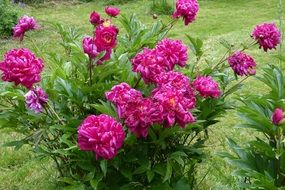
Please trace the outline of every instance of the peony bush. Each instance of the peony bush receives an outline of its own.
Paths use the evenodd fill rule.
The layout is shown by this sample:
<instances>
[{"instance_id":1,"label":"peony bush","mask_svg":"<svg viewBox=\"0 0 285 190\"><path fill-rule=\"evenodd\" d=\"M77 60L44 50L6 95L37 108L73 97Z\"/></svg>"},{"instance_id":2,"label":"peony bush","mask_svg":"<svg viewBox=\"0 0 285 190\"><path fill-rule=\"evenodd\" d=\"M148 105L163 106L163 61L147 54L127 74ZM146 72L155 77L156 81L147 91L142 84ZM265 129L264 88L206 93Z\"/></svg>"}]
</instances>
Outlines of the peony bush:
<instances>
[{"instance_id":1,"label":"peony bush","mask_svg":"<svg viewBox=\"0 0 285 190\"><path fill-rule=\"evenodd\" d=\"M133 15L127 16L116 7L105 7L106 18L95 11L90 14L89 21L95 27L90 36L80 34L73 28L65 27L57 23L52 24L61 38L62 52L53 53L40 51L38 47L34 47L39 57L27 48L14 49L7 52L0 64L0 69L2 77L0 94L2 110L0 126L10 128L23 134L25 138L5 144L18 149L25 144L29 144L34 152L40 157L50 157L54 162L58 170L59 182L71 189L193 189L196 185L196 169L205 156L203 148L208 136L208 128L218 122L228 109L233 109L233 105L228 96L239 90L243 81L256 73L255 69L257 65L252 57L246 54L246 50L258 44L266 51L276 47L280 41L271 39L272 35L264 35L270 32L276 36L281 35L275 25L268 29L266 25L257 25L259 33L253 32L252 41L244 45L233 44L223 41L226 53L223 58L214 58L212 62L203 57L208 52L204 52L202 40L187 35L188 42L165 37L182 16L185 26L195 21L199 6L197 0L177 0L176 9L168 24L158 21L148 28ZM22 42L27 32L41 28L33 17L23 16L14 29L14 37ZM114 24L114 19L121 23L122 29ZM245 79L238 80L245 75Z\"/></svg>"}]
</instances>

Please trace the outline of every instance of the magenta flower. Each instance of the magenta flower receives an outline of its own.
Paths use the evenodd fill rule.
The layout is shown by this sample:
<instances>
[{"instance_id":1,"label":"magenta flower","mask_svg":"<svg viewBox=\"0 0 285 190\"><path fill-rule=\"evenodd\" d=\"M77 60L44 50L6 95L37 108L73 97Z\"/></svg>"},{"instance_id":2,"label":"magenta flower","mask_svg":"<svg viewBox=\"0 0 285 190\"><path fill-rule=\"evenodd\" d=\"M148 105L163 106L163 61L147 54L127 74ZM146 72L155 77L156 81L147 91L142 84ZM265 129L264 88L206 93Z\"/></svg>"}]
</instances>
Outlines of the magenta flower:
<instances>
[{"instance_id":1,"label":"magenta flower","mask_svg":"<svg viewBox=\"0 0 285 190\"><path fill-rule=\"evenodd\" d=\"M167 69L164 65L165 62L163 57L159 54L158 54L156 50L151 50L147 48L146 48L142 51L144 52L139 53L133 58L132 63L132 70L135 72L141 73L140 74L143 80L147 83L156 83L160 74L165 72Z\"/></svg>"},{"instance_id":2,"label":"magenta flower","mask_svg":"<svg viewBox=\"0 0 285 190\"><path fill-rule=\"evenodd\" d=\"M43 107L47 104L48 100L48 96L41 87L36 87L36 88L29 91L25 96L25 100L27 108L35 112L35 113L39 113L42 112Z\"/></svg>"},{"instance_id":3,"label":"magenta flower","mask_svg":"<svg viewBox=\"0 0 285 190\"><path fill-rule=\"evenodd\" d=\"M236 52L228 58L228 62L233 70L234 70L235 74L242 76L244 75L248 76L249 75L255 75L256 73L256 69L255 71L256 64L253 58L250 56L242 52L238 51Z\"/></svg>"},{"instance_id":4,"label":"magenta flower","mask_svg":"<svg viewBox=\"0 0 285 190\"><path fill-rule=\"evenodd\" d=\"M279 125L283 123L285 122L283 121L285 121L283 112L285 112L280 108L276 108L273 113L272 118L272 123L275 125Z\"/></svg>"},{"instance_id":5,"label":"magenta flower","mask_svg":"<svg viewBox=\"0 0 285 190\"><path fill-rule=\"evenodd\" d=\"M122 83L113 87L112 87L111 91L105 93L105 96L107 100L111 102L117 107L117 111L120 118L122 118L127 108L127 104L130 102L135 102L138 100L142 99L142 95L140 91L136 91L138 90L132 88L126 83Z\"/></svg>"},{"instance_id":6,"label":"magenta flower","mask_svg":"<svg viewBox=\"0 0 285 190\"><path fill-rule=\"evenodd\" d=\"M82 41L83 49L84 53L86 53L89 57L93 59L96 58L99 53L97 50L97 48L92 37L84 37Z\"/></svg>"},{"instance_id":7,"label":"magenta flower","mask_svg":"<svg viewBox=\"0 0 285 190\"><path fill-rule=\"evenodd\" d=\"M115 47L117 42L117 36L119 31L118 28L113 25L112 24L110 20L106 20L101 24L96 27L95 34L96 38L95 39L95 43L99 51L107 50L111 49Z\"/></svg>"},{"instance_id":8,"label":"magenta flower","mask_svg":"<svg viewBox=\"0 0 285 190\"><path fill-rule=\"evenodd\" d=\"M89 20L91 24L95 26L102 23L101 22L100 14L95 11L93 11L90 15Z\"/></svg>"},{"instance_id":9,"label":"magenta flower","mask_svg":"<svg viewBox=\"0 0 285 190\"><path fill-rule=\"evenodd\" d=\"M101 157L106 160L111 159L116 156L118 151L122 146L125 138L125 134L122 125L116 121L116 120L109 116L104 114L98 116L92 115L88 116L78 128L78 144L80 149L84 151L93 151L96 155L96 159L99 159Z\"/></svg>"},{"instance_id":10,"label":"magenta flower","mask_svg":"<svg viewBox=\"0 0 285 190\"><path fill-rule=\"evenodd\" d=\"M168 85L172 88L179 91L185 92L191 88L191 86L189 78L181 73L172 71L169 72L161 74L157 81L157 85L160 87L167 85Z\"/></svg>"},{"instance_id":11,"label":"magenta flower","mask_svg":"<svg viewBox=\"0 0 285 190\"><path fill-rule=\"evenodd\" d=\"M257 25L254 29L252 33L252 37L259 43L260 47L260 48L262 47L266 53L268 49L270 50L274 48L275 50L276 48L276 47L281 41L281 34L280 32L274 23L262 23L264 24Z\"/></svg>"},{"instance_id":12,"label":"magenta flower","mask_svg":"<svg viewBox=\"0 0 285 190\"><path fill-rule=\"evenodd\" d=\"M184 128L186 124L192 123L196 121L195 120L194 116L189 112L189 109L192 109L195 105L195 99L187 97L183 92L177 91L179 90L169 88L166 86L167 87L158 88L153 91L152 95L153 99L159 103L162 107L162 113L165 123L165 127L169 127L174 125L174 123L179 123L180 127Z\"/></svg>"},{"instance_id":13,"label":"magenta flower","mask_svg":"<svg viewBox=\"0 0 285 190\"><path fill-rule=\"evenodd\" d=\"M105 49L105 54L104 55L101 59L97 61L97 64L100 65L105 61L110 59L111 58L112 50L113 49L107 49L106 51Z\"/></svg>"},{"instance_id":14,"label":"magenta flower","mask_svg":"<svg viewBox=\"0 0 285 190\"><path fill-rule=\"evenodd\" d=\"M39 27L36 22L36 20L32 17L26 16L21 17L18 22L16 26L14 27L13 28L13 37L18 38L22 41L24 37L25 33L26 32L30 30L34 30L39 28Z\"/></svg>"},{"instance_id":15,"label":"magenta flower","mask_svg":"<svg viewBox=\"0 0 285 190\"><path fill-rule=\"evenodd\" d=\"M120 9L119 9L115 7L113 7L107 6L105 9L106 14L112 17L115 17L120 14Z\"/></svg>"},{"instance_id":16,"label":"magenta flower","mask_svg":"<svg viewBox=\"0 0 285 190\"><path fill-rule=\"evenodd\" d=\"M166 38L157 44L156 49L158 53L159 54L164 57L167 64L166 65L168 69L169 70L173 70L173 69L176 63L177 64L182 67L184 67L185 66L188 59L187 46L182 43L182 41L178 40L174 40L168 39Z\"/></svg>"},{"instance_id":17,"label":"magenta flower","mask_svg":"<svg viewBox=\"0 0 285 190\"><path fill-rule=\"evenodd\" d=\"M36 83L41 81L41 77L40 74L42 71L44 66L43 61L35 56L30 50L22 48L23 49L13 49L5 53L4 58L4 59L0 64L0 69L3 73L2 74L2 79L3 81L14 82L16 86L17 85L21 84L27 88L30 89Z\"/></svg>"},{"instance_id":18,"label":"magenta flower","mask_svg":"<svg viewBox=\"0 0 285 190\"><path fill-rule=\"evenodd\" d=\"M173 14L173 18L183 17L185 25L187 25L195 20L197 14L199 10L199 5L197 1L198 0L177 0L176 3L176 10Z\"/></svg>"},{"instance_id":19,"label":"magenta flower","mask_svg":"<svg viewBox=\"0 0 285 190\"><path fill-rule=\"evenodd\" d=\"M147 137L148 133L148 128L155 123L158 123L162 122L163 118L162 111L162 107L158 103L154 103L152 99L146 98L141 98L136 101L130 102L127 104L127 108L125 109L123 114L124 116L126 126L139 138L140 137Z\"/></svg>"},{"instance_id":20,"label":"magenta flower","mask_svg":"<svg viewBox=\"0 0 285 190\"><path fill-rule=\"evenodd\" d=\"M209 97L216 98L220 97L221 93L218 83L214 80L213 80L211 76L198 76L193 83L193 87L198 91L201 97L205 98Z\"/></svg>"}]
</instances>

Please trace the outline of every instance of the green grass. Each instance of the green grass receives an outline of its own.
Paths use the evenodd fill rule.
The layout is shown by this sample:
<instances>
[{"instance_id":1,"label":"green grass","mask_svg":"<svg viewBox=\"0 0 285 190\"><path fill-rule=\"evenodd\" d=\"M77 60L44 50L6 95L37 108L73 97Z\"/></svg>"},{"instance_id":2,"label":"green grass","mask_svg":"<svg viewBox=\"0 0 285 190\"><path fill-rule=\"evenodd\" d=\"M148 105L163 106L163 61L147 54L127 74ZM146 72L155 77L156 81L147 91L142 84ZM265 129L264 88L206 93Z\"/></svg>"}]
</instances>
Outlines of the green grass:
<instances>
[{"instance_id":1,"label":"green grass","mask_svg":"<svg viewBox=\"0 0 285 190\"><path fill-rule=\"evenodd\" d=\"M200 11L196 21L185 28L181 20L169 34L169 37L183 40L186 44L185 34L204 39L205 44L206 54L214 57L217 61L224 52L223 47L218 42L221 37L227 39L232 43L238 43L243 39L248 38L254 26L259 23L277 21L277 6L278 0L206 0L200 2ZM35 189L49 190L56 189L56 172L52 162L48 159L38 160L27 146L16 152L10 148L0 147L0 190L15 190L19 189L28 190L37 190ZM199 184L199 189L203 190L212 189L236 189L235 182L231 175L232 169L221 159L215 156L215 152L228 150L225 141L225 137L228 136L233 138L239 142L243 142L252 137L253 135L247 131L233 128L238 122L234 112L231 112L224 117L221 123L210 128L210 138L207 144L208 159L199 167L198 177L201 181L206 172L208 173L204 180ZM35 43L39 45L49 42L48 46L42 46L43 49L55 52L59 50L58 44L59 36L52 31L49 22L58 22L62 24L76 27L82 33L92 35L92 27L88 22L89 13L94 10L103 13L103 1L80 4L57 4L51 7L47 6L39 8L34 8L30 7L20 10L24 14L34 16L42 27L42 30L29 34L35 39ZM149 7L152 2L147 0L141 0L132 2L120 6L121 12L127 14L136 13L140 20L148 25L154 22L150 13L149 15ZM259 72L261 67L273 61L270 55L275 53L263 53L261 50L257 49L248 51L253 55L257 62ZM253 78L247 81L244 89L240 93L245 95L253 92L260 93L266 91L263 85L258 82ZM0 51L1 55L9 49L22 46L17 42L10 39L0 41ZM20 138L20 136L7 130L2 130L0 133L0 144ZM27 40L24 45L32 49L32 44ZM168 16L159 16L157 19L168 20Z\"/></svg>"}]
</instances>

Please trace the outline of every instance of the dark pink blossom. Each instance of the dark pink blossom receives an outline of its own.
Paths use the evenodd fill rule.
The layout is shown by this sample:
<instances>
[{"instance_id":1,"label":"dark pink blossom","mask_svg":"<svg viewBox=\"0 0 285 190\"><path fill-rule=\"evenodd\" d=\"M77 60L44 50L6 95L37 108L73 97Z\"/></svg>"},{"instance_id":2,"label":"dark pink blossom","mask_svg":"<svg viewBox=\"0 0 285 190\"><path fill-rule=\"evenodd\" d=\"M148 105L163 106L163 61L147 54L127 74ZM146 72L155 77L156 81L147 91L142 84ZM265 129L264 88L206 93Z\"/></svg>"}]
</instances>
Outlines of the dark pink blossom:
<instances>
[{"instance_id":1,"label":"dark pink blossom","mask_svg":"<svg viewBox=\"0 0 285 190\"><path fill-rule=\"evenodd\" d=\"M120 9L119 9L115 7L112 7L109 6L105 7L105 10L106 14L107 14L112 17L115 17L120 14Z\"/></svg>"},{"instance_id":2,"label":"dark pink blossom","mask_svg":"<svg viewBox=\"0 0 285 190\"><path fill-rule=\"evenodd\" d=\"M181 73L172 71L169 72L161 74L157 81L157 86L161 87L166 85L170 85L170 87L176 90L185 92L186 91L190 88L191 88L190 79L186 76Z\"/></svg>"},{"instance_id":3,"label":"dark pink blossom","mask_svg":"<svg viewBox=\"0 0 285 190\"><path fill-rule=\"evenodd\" d=\"M273 113L272 118L272 123L275 125L279 125L285 122L284 116L283 112L285 112L280 108L276 108Z\"/></svg>"},{"instance_id":4,"label":"dark pink blossom","mask_svg":"<svg viewBox=\"0 0 285 190\"><path fill-rule=\"evenodd\" d=\"M18 22L16 26L14 27L13 28L13 37L18 38L22 41L24 37L25 33L26 32L30 30L34 30L39 28L39 27L36 22L36 20L32 17L26 16L21 17Z\"/></svg>"},{"instance_id":5,"label":"dark pink blossom","mask_svg":"<svg viewBox=\"0 0 285 190\"><path fill-rule=\"evenodd\" d=\"M159 54L158 54L156 50L151 50L147 48L146 48L142 51L144 52L139 53L133 58L132 63L132 70L139 73L144 81L147 83L156 83L160 74L165 72L167 71L167 67L165 65L165 61L163 57Z\"/></svg>"},{"instance_id":6,"label":"dark pink blossom","mask_svg":"<svg viewBox=\"0 0 285 190\"><path fill-rule=\"evenodd\" d=\"M159 103L154 103L152 99L148 98L140 98L135 101L131 102L128 103L126 108L123 113L125 121L126 126L139 138L140 137L147 137L148 133L148 128L155 123L157 123L162 122L163 118L162 111L162 106L159 105Z\"/></svg>"},{"instance_id":7,"label":"dark pink blossom","mask_svg":"<svg viewBox=\"0 0 285 190\"><path fill-rule=\"evenodd\" d=\"M242 52L238 51L236 52L228 58L228 62L236 74L241 76L246 75L246 76L251 75L255 75L256 73L256 69L255 71L256 64L253 58L250 56Z\"/></svg>"},{"instance_id":8,"label":"dark pink blossom","mask_svg":"<svg viewBox=\"0 0 285 190\"><path fill-rule=\"evenodd\" d=\"M95 11L93 11L90 15L89 20L91 24L95 26L101 23L101 21L100 14Z\"/></svg>"},{"instance_id":9,"label":"dark pink blossom","mask_svg":"<svg viewBox=\"0 0 285 190\"><path fill-rule=\"evenodd\" d=\"M173 14L173 16L174 18L183 17L185 25L187 25L195 20L197 14L199 10L199 5L197 1L198 0L176 0L176 10Z\"/></svg>"},{"instance_id":10,"label":"dark pink blossom","mask_svg":"<svg viewBox=\"0 0 285 190\"><path fill-rule=\"evenodd\" d=\"M166 38L157 44L156 49L159 55L163 56L164 57L166 62L166 66L168 67L168 70L173 70L174 66L177 64L182 67L184 67L185 66L188 59L187 46L182 43L182 41L178 40L174 40L168 39Z\"/></svg>"},{"instance_id":11,"label":"dark pink blossom","mask_svg":"<svg viewBox=\"0 0 285 190\"><path fill-rule=\"evenodd\" d=\"M116 106L118 114L120 118L124 117L124 113L126 112L127 106L129 102L135 102L138 100L142 99L142 95L140 91L137 90L132 88L126 83L122 83L113 87L112 87L111 91L105 93L105 96L107 100L111 102Z\"/></svg>"},{"instance_id":12,"label":"dark pink blossom","mask_svg":"<svg viewBox=\"0 0 285 190\"><path fill-rule=\"evenodd\" d=\"M4 55L4 59L0 64L0 69L2 72L2 79L3 81L14 82L16 86L17 85L21 84L27 88L30 89L34 84L39 82L41 81L41 77L40 75L42 71L44 66L43 61L35 56L30 50L22 48L23 49L13 49L9 51Z\"/></svg>"},{"instance_id":13,"label":"dark pink blossom","mask_svg":"<svg viewBox=\"0 0 285 190\"><path fill-rule=\"evenodd\" d=\"M267 53L267 50L276 49L276 47L281 41L281 34L280 32L274 23L262 23L264 24L257 25L254 29L252 33L252 37L259 43L260 47L260 48L262 47Z\"/></svg>"},{"instance_id":14,"label":"dark pink blossom","mask_svg":"<svg viewBox=\"0 0 285 190\"><path fill-rule=\"evenodd\" d=\"M194 116L189 112L189 109L192 109L195 105L195 99L187 97L184 93L175 89L168 88L168 86L163 86L163 87L155 89L152 94L152 98L156 101L161 105L163 110L162 112L165 124L165 127L169 127L175 125L173 124L177 123L181 126L180 127L184 128L186 124L192 123L196 121L195 120Z\"/></svg>"},{"instance_id":15,"label":"dark pink blossom","mask_svg":"<svg viewBox=\"0 0 285 190\"><path fill-rule=\"evenodd\" d=\"M96 157L98 160L101 156L104 159L111 159L117 155L118 150L122 147L125 137L125 133L121 124L111 117L104 114L98 116L92 115L88 116L78 128L78 144L81 150L86 151L92 151L96 153Z\"/></svg>"},{"instance_id":16,"label":"dark pink blossom","mask_svg":"<svg viewBox=\"0 0 285 190\"><path fill-rule=\"evenodd\" d=\"M96 58L99 53L97 50L97 48L92 37L84 37L82 41L83 49L84 53L86 53L89 57L93 59Z\"/></svg>"},{"instance_id":17,"label":"dark pink blossom","mask_svg":"<svg viewBox=\"0 0 285 190\"><path fill-rule=\"evenodd\" d=\"M106 20L101 24L96 27L95 34L95 43L99 51L102 51L111 49L115 47L117 42L117 36L119 31L118 28L113 25L112 24L110 20Z\"/></svg>"},{"instance_id":18,"label":"dark pink blossom","mask_svg":"<svg viewBox=\"0 0 285 190\"><path fill-rule=\"evenodd\" d=\"M198 76L194 81L193 83L193 87L198 91L201 97L205 98L209 97L216 98L220 97L221 93L218 83L210 76Z\"/></svg>"},{"instance_id":19,"label":"dark pink blossom","mask_svg":"<svg viewBox=\"0 0 285 190\"><path fill-rule=\"evenodd\" d=\"M29 91L25 96L25 100L27 108L37 113L43 112L42 111L42 110L45 105L48 101L48 96L41 87L36 87L36 88Z\"/></svg>"}]
</instances>

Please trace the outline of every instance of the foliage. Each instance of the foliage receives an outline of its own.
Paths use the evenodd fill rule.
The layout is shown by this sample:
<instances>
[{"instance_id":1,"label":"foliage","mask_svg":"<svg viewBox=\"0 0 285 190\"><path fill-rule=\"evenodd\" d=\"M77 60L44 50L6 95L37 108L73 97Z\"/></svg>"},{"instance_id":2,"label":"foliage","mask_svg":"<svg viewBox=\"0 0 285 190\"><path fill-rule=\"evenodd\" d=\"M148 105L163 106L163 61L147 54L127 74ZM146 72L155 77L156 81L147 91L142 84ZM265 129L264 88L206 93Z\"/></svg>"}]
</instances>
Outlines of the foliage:
<instances>
[{"instance_id":1,"label":"foliage","mask_svg":"<svg viewBox=\"0 0 285 190\"><path fill-rule=\"evenodd\" d=\"M9 1L5 0L0 0L0 38L12 36L12 28L17 22L18 16L18 12L11 6Z\"/></svg>"},{"instance_id":2,"label":"foliage","mask_svg":"<svg viewBox=\"0 0 285 190\"><path fill-rule=\"evenodd\" d=\"M45 107L45 111L39 114L27 111L24 101L24 96L26 89L19 87L15 88L10 84L2 82L3 86L0 91L1 103L1 127L10 128L26 136L21 140L8 143L5 146L14 146L16 150L29 143L40 157L50 157L54 160L60 175L59 180L72 189L171 189L193 189L196 185L195 174L197 165L202 161L204 156L203 151L204 143L208 137L208 127L218 122L225 112L233 106L226 100L227 96L239 89L241 83L232 84L238 78L232 75L223 58L217 63L212 60L206 60L207 67L197 67L203 56L203 41L197 38L188 36L191 49L196 56L195 64L188 64L186 69L180 69L184 74L193 79L200 75L210 75L220 83L220 87L224 92L220 98L216 99L197 97L197 106L195 112L197 122L183 129L176 126L169 128L164 128L158 125L152 126L149 130L149 136L145 139L138 139L128 131L124 146L113 160L96 160L94 153L81 151L77 145L77 127L87 115L104 113L117 118L114 106L106 101L103 94L116 84L125 81L134 87L139 77L131 71L130 60L145 47L153 48L157 42L164 38L173 26L173 20L168 25L158 21L148 28L144 25L134 16L129 17L122 15L120 21L126 33L120 36L118 41L119 45L113 53L111 59L102 65L94 67L92 76L89 75L88 67L89 59L81 50L81 36L75 28L64 27L59 24L54 24L54 27L62 38L61 45L65 51L65 56L59 53L41 52L41 48L34 47L35 51L42 56L47 64L48 70L43 77L41 84L49 96L49 104ZM144 95L148 95L154 86L138 83L137 88L141 90ZM227 54L231 53L231 46L225 46ZM97 82L90 85L90 80Z\"/></svg>"},{"instance_id":3,"label":"foliage","mask_svg":"<svg viewBox=\"0 0 285 190\"><path fill-rule=\"evenodd\" d=\"M278 189L285 186L284 179L285 170L284 133L284 123L279 126L272 123L272 117L274 109L278 108L285 109L284 104L285 94L284 90L285 84L285 77L283 74L283 69L273 65L270 65L264 69L264 74L257 78L265 85L270 88L269 93L261 96L252 95L245 98L241 98L240 100L243 104L238 110L239 116L244 122L236 127L250 129L255 131L258 133L254 140L249 141L243 146L239 145L231 139L227 139L228 144L234 154L224 153L220 153L220 156L224 157L227 161L230 164L236 168L233 175L241 179L239 183L240 187L254 189Z\"/></svg>"}]
</instances>

